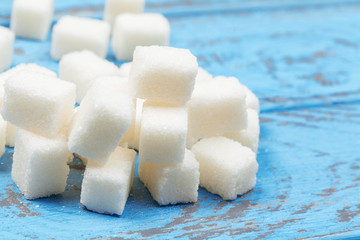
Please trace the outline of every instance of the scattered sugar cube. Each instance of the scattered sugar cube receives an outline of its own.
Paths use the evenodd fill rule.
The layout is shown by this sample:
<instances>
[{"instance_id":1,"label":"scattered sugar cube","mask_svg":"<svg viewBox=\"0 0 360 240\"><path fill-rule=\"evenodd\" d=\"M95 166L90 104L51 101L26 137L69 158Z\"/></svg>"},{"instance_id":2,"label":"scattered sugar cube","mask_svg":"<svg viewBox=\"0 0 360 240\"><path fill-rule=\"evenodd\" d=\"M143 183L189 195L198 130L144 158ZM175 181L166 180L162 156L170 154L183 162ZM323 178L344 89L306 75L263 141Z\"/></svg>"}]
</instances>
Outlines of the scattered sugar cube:
<instances>
[{"instance_id":1,"label":"scattered sugar cube","mask_svg":"<svg viewBox=\"0 0 360 240\"><path fill-rule=\"evenodd\" d=\"M120 76L129 78L131 66L132 64L132 62L128 62L123 64L119 67L119 71L121 72L119 72Z\"/></svg>"},{"instance_id":2,"label":"scattered sugar cube","mask_svg":"<svg viewBox=\"0 0 360 240\"><path fill-rule=\"evenodd\" d=\"M205 138L194 145L191 149L200 165L200 185L212 193L220 195L225 200L232 200L236 199L237 195L241 195L254 188L256 181L256 173L258 169L258 164L256 160L256 155L253 151L237 142L224 137L213 137L211 138Z\"/></svg>"},{"instance_id":3,"label":"scattered sugar cube","mask_svg":"<svg viewBox=\"0 0 360 240\"><path fill-rule=\"evenodd\" d=\"M134 51L137 46L149 46L153 45L166 46L169 44L170 32L170 26L168 21L162 14L149 13L143 14L122 14L117 16L115 21L114 30L113 28L112 46L117 60L132 60Z\"/></svg>"},{"instance_id":4,"label":"scattered sugar cube","mask_svg":"<svg viewBox=\"0 0 360 240\"><path fill-rule=\"evenodd\" d=\"M45 40L48 34L51 24L54 11L54 0L14 0L13 2L11 18L10 27L15 33L16 35L20 37L38 40Z\"/></svg>"},{"instance_id":5,"label":"scattered sugar cube","mask_svg":"<svg viewBox=\"0 0 360 240\"><path fill-rule=\"evenodd\" d=\"M96 79L103 76L120 76L120 72L117 66L112 63L101 58L92 52L87 50L82 51L74 52L64 55L61 60L59 64L59 77L63 80L75 83L77 87L76 101L80 103L83 98L88 90Z\"/></svg>"},{"instance_id":6,"label":"scattered sugar cube","mask_svg":"<svg viewBox=\"0 0 360 240\"><path fill-rule=\"evenodd\" d=\"M141 180L150 192L154 200L158 202L158 204L163 205L182 203L197 202L199 181L200 174L199 173L199 164L196 160L193 153L186 149L184 161L178 164L160 164L148 162L140 162L138 172Z\"/></svg>"},{"instance_id":7,"label":"scattered sugar cube","mask_svg":"<svg viewBox=\"0 0 360 240\"><path fill-rule=\"evenodd\" d=\"M14 147L15 143L16 133L18 128L10 123L8 122L6 122L6 136L5 145L10 147Z\"/></svg>"},{"instance_id":8,"label":"scattered sugar cube","mask_svg":"<svg viewBox=\"0 0 360 240\"><path fill-rule=\"evenodd\" d=\"M43 136L50 137L56 136L59 132L70 119L72 115L75 102L75 85L73 84L56 78L33 72L22 71L15 75L5 80L4 88L5 92L4 100L1 109L4 119L16 126Z\"/></svg>"},{"instance_id":9,"label":"scattered sugar cube","mask_svg":"<svg viewBox=\"0 0 360 240\"><path fill-rule=\"evenodd\" d=\"M14 33L7 28L0 26L0 51L1 55L0 62L0 72L1 72L9 67L10 67L13 58L14 44L15 37Z\"/></svg>"},{"instance_id":10,"label":"scattered sugar cube","mask_svg":"<svg viewBox=\"0 0 360 240\"><path fill-rule=\"evenodd\" d=\"M128 130L123 137L120 143L120 147L127 144L127 147L137 150L139 150L139 142L140 128L142 115L144 100L142 99L136 99L136 108L133 114L132 122Z\"/></svg>"},{"instance_id":11,"label":"scattered sugar cube","mask_svg":"<svg viewBox=\"0 0 360 240\"><path fill-rule=\"evenodd\" d=\"M239 142L243 145L250 148L252 150L256 153L257 153L258 147L260 128L259 123L259 118L258 114L255 110L251 109L248 109L247 112L248 123L247 128L239 131L225 133L223 136L234 140Z\"/></svg>"},{"instance_id":12,"label":"scattered sugar cube","mask_svg":"<svg viewBox=\"0 0 360 240\"><path fill-rule=\"evenodd\" d=\"M246 94L244 89L236 78L225 78L220 80L216 78L202 85L201 87L195 89L191 100L188 105L188 117L189 123L188 127L189 135L194 138L209 137L233 131L239 131L246 128L247 124L246 103Z\"/></svg>"},{"instance_id":13,"label":"scattered sugar cube","mask_svg":"<svg viewBox=\"0 0 360 240\"><path fill-rule=\"evenodd\" d=\"M18 129L16 139L13 159L12 172L12 178L26 199L34 199L43 197L47 197L51 195L61 193L65 191L67 177L70 169L66 163L68 159L72 154L68 151L66 140L61 137L57 137L49 139L43 137L21 129Z\"/></svg>"},{"instance_id":14,"label":"scattered sugar cube","mask_svg":"<svg viewBox=\"0 0 360 240\"><path fill-rule=\"evenodd\" d=\"M119 144L121 139L128 129L131 123L134 109L133 104L133 100L126 94L121 91L121 83L117 86L114 84L108 84L108 82L96 81L89 90L81 103L78 111L76 115L70 132L68 145L70 150L71 151L80 155L93 161L104 163Z\"/></svg>"},{"instance_id":15,"label":"scattered sugar cube","mask_svg":"<svg viewBox=\"0 0 360 240\"><path fill-rule=\"evenodd\" d=\"M110 156L108 161L102 166L89 161L86 167L82 184L81 195L80 202L88 209L100 213L122 215L133 181L133 172L136 153L134 150L118 147Z\"/></svg>"},{"instance_id":16,"label":"scattered sugar cube","mask_svg":"<svg viewBox=\"0 0 360 240\"><path fill-rule=\"evenodd\" d=\"M139 13L143 12L145 4L145 0L106 0L105 6L104 9L104 20L113 25L114 22L117 15L124 13Z\"/></svg>"},{"instance_id":17,"label":"scattered sugar cube","mask_svg":"<svg viewBox=\"0 0 360 240\"><path fill-rule=\"evenodd\" d=\"M145 103L142 116L140 129L139 152L139 157L140 161L158 163L181 163L184 158L187 129L187 112L185 107L175 107L157 106Z\"/></svg>"},{"instance_id":18,"label":"scattered sugar cube","mask_svg":"<svg viewBox=\"0 0 360 240\"><path fill-rule=\"evenodd\" d=\"M64 55L71 52L84 50L86 49L92 51L100 57L105 58L107 54L110 35L110 25L106 22L95 19L85 18L70 16L64 16L59 19L57 23L53 28L52 38L51 55L55 60L59 60Z\"/></svg>"},{"instance_id":19,"label":"scattered sugar cube","mask_svg":"<svg viewBox=\"0 0 360 240\"><path fill-rule=\"evenodd\" d=\"M196 57L191 54L189 50L162 46L151 46L149 47L137 47L134 53L134 57L130 72L129 82L130 88L136 97L146 99L155 102L172 104L177 105L185 105L191 97L198 69Z\"/></svg>"}]
</instances>

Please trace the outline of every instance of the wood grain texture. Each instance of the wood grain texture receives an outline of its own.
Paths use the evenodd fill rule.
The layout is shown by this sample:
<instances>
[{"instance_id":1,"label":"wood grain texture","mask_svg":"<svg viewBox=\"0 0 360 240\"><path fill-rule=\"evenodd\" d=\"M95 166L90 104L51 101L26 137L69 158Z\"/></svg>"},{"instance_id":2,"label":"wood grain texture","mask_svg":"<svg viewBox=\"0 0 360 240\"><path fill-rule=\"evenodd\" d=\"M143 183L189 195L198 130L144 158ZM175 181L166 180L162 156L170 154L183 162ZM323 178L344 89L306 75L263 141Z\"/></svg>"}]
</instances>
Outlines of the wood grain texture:
<instances>
[{"instance_id":1,"label":"wood grain texture","mask_svg":"<svg viewBox=\"0 0 360 240\"><path fill-rule=\"evenodd\" d=\"M310 0L303 1L197 0L148 0L146 11L163 13L169 18L171 25L171 46L189 48L198 58L200 65L214 75L236 76L259 96L261 103L261 136L258 157L259 166L258 181L255 189L234 201L224 201L200 187L198 203L163 207L157 205L136 175L133 188L122 217L107 216L86 211L79 203L83 167L78 160L72 165L66 193L49 198L29 201L23 198L10 177L13 150L9 148L0 161L0 235L6 239L32 238L47 239L122 239L147 238L167 239L172 238L189 239L217 238L222 239L240 238L249 239L301 239L321 237L327 239L355 239L360 237L360 72L359 64L360 50L360 26L360 1ZM50 35L45 42L16 39L13 66L23 62L34 62L56 71L59 65L49 57ZM74 1L62 0L56 2L55 22L61 15L68 14L101 18L103 0ZM0 5L0 24L8 27L11 8L11 0L1 0ZM109 50L108 59L116 62L113 53Z\"/></svg>"}]
</instances>

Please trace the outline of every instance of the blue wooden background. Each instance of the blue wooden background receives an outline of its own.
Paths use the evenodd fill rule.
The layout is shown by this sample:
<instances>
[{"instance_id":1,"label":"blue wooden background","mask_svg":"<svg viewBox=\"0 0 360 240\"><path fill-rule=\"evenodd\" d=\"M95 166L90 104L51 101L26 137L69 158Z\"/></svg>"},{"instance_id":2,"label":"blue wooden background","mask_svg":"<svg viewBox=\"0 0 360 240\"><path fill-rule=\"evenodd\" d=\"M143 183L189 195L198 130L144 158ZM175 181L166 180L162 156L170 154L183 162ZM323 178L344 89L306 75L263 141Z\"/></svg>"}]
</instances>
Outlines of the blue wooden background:
<instances>
[{"instance_id":1,"label":"blue wooden background","mask_svg":"<svg viewBox=\"0 0 360 240\"><path fill-rule=\"evenodd\" d=\"M326 239L360 239L360 40L360 1L350 0L221 0L148 0L145 11L163 13L171 22L171 46L189 48L198 58L200 65L214 75L236 76L259 96L261 103L261 136L258 156L259 168L257 185L253 191L233 201L225 201L201 188L199 190L199 201L195 204L160 207L153 200L136 175L131 193L123 215L119 217L107 216L84 210L79 204L81 181L83 168L78 161L72 165L66 193L49 198L30 201L24 199L10 177L13 149L8 149L0 161L0 239L38 238L43 239L123 239L146 238L168 239L172 238L197 239L217 237L221 239L235 238L254 239L274 238L279 239L292 239L322 237ZM50 35L45 42L16 39L13 65L25 62L34 62L57 71L58 63L49 58ZM54 22L62 15L69 14L101 18L104 0L57 0ZM11 8L11 0L0 0L0 24L8 27ZM114 55L110 50L108 59L114 61Z\"/></svg>"}]
</instances>

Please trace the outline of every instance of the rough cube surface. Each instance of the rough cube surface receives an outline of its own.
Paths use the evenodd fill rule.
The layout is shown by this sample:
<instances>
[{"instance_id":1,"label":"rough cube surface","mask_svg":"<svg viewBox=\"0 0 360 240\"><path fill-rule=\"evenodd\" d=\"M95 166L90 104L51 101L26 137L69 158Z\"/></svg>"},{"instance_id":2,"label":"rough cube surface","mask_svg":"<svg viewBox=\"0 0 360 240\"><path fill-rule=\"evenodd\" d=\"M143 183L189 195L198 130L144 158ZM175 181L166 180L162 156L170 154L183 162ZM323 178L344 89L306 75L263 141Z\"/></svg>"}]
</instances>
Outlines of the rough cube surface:
<instances>
[{"instance_id":1,"label":"rough cube surface","mask_svg":"<svg viewBox=\"0 0 360 240\"><path fill-rule=\"evenodd\" d=\"M260 130L259 121L259 117L257 111L256 111L252 109L248 109L247 112L247 119L248 117L247 124L247 128L239 131L225 133L223 136L234 140L239 142L243 145L250 148L252 150L256 153L257 153L258 147Z\"/></svg>"},{"instance_id":2,"label":"rough cube surface","mask_svg":"<svg viewBox=\"0 0 360 240\"><path fill-rule=\"evenodd\" d=\"M124 13L139 13L143 12L145 4L145 0L106 0L105 6L104 9L104 20L108 22L112 25L114 22L117 15Z\"/></svg>"},{"instance_id":3,"label":"rough cube surface","mask_svg":"<svg viewBox=\"0 0 360 240\"><path fill-rule=\"evenodd\" d=\"M33 63L30 63L26 64L20 64L0 74L0 105L1 105L3 100L4 94L4 86L5 80L16 75L17 74L22 71L27 71L33 73L38 73L53 77L56 77L56 73L46 68Z\"/></svg>"},{"instance_id":4,"label":"rough cube surface","mask_svg":"<svg viewBox=\"0 0 360 240\"><path fill-rule=\"evenodd\" d=\"M138 171L140 179L149 190L154 200L158 202L160 205L164 205L182 203L195 202L197 201L199 181L199 164L192 153L186 149L184 161L179 164L160 164L148 162L140 162Z\"/></svg>"},{"instance_id":5,"label":"rough cube surface","mask_svg":"<svg viewBox=\"0 0 360 240\"><path fill-rule=\"evenodd\" d=\"M133 180L133 172L136 153L135 151L129 149L118 147L110 156L109 160L103 165L99 165L90 161L87 164L82 184L81 195L80 202L88 209L100 213L122 215L130 190Z\"/></svg>"},{"instance_id":6,"label":"rough cube surface","mask_svg":"<svg viewBox=\"0 0 360 240\"><path fill-rule=\"evenodd\" d=\"M224 137L204 138L194 145L191 149L200 165L200 185L212 193L220 195L225 200L231 200L236 199L237 196L245 193L252 189L256 183L256 173L258 169L258 164L256 160L256 155L253 151L237 142Z\"/></svg>"},{"instance_id":7,"label":"rough cube surface","mask_svg":"<svg viewBox=\"0 0 360 240\"><path fill-rule=\"evenodd\" d=\"M189 50L160 46L151 46L149 47L137 47L134 53L134 56L130 72L129 85L136 97L146 99L154 102L167 103L177 105L185 105L191 97L198 69L196 57L191 54Z\"/></svg>"},{"instance_id":8,"label":"rough cube surface","mask_svg":"<svg viewBox=\"0 0 360 240\"><path fill-rule=\"evenodd\" d=\"M246 100L246 96L245 91L236 78L222 78L224 79L215 78L215 79L208 81L200 87L196 88L194 92L191 100L188 105L189 127L189 135L194 138L209 137L232 131L239 131L247 127Z\"/></svg>"},{"instance_id":9,"label":"rough cube surface","mask_svg":"<svg viewBox=\"0 0 360 240\"><path fill-rule=\"evenodd\" d=\"M2 114L5 120L16 126L43 136L54 137L70 119L72 115L75 102L75 85L71 83L52 77L37 73L32 73L23 71L10 78L5 80L4 88L5 92L4 100L2 106Z\"/></svg>"},{"instance_id":10,"label":"rough cube surface","mask_svg":"<svg viewBox=\"0 0 360 240\"><path fill-rule=\"evenodd\" d=\"M77 17L69 16L65 16L61 18L53 28L52 38L51 55L55 60L59 60L62 56L68 53L75 51L85 50L86 49L92 51L100 57L105 58L107 53L110 34L110 25L106 22L94 19Z\"/></svg>"},{"instance_id":11,"label":"rough cube surface","mask_svg":"<svg viewBox=\"0 0 360 240\"><path fill-rule=\"evenodd\" d=\"M48 196L64 192L69 171L69 167L66 163L70 156L72 155L67 148L66 140L59 137L51 139L48 139L20 129L17 132L13 161L12 172L12 178L26 199L34 199Z\"/></svg>"},{"instance_id":12,"label":"rough cube surface","mask_svg":"<svg viewBox=\"0 0 360 240\"><path fill-rule=\"evenodd\" d=\"M15 32L16 36L38 40L45 40L49 31L52 20L54 9L54 0L14 0L13 4L11 17L10 28Z\"/></svg>"},{"instance_id":13,"label":"rough cube surface","mask_svg":"<svg viewBox=\"0 0 360 240\"><path fill-rule=\"evenodd\" d=\"M149 13L144 14L122 14L117 16L116 19L113 31L112 46L117 60L132 60L134 51L137 46L149 46L153 45L166 46L169 44L170 30L170 26L168 21L163 15L159 14Z\"/></svg>"},{"instance_id":14,"label":"rough cube surface","mask_svg":"<svg viewBox=\"0 0 360 240\"><path fill-rule=\"evenodd\" d=\"M140 161L158 163L181 163L184 158L187 128L187 113L186 108L171 107L148 105L145 103L141 120L139 150L139 157Z\"/></svg>"},{"instance_id":15,"label":"rough cube surface","mask_svg":"<svg viewBox=\"0 0 360 240\"><path fill-rule=\"evenodd\" d=\"M85 50L83 51L74 52L64 55L59 63L59 77L63 80L75 83L77 87L77 95L76 99L79 104L83 98L88 90L96 79L103 76L115 76L119 75L119 69L114 64L103 59L99 57L91 51Z\"/></svg>"},{"instance_id":16,"label":"rough cube surface","mask_svg":"<svg viewBox=\"0 0 360 240\"><path fill-rule=\"evenodd\" d=\"M7 68L10 67L12 61L14 48L14 43L15 37L14 33L7 28L0 26L0 51L1 55L0 62L0 72L1 72Z\"/></svg>"},{"instance_id":17,"label":"rough cube surface","mask_svg":"<svg viewBox=\"0 0 360 240\"><path fill-rule=\"evenodd\" d=\"M77 153L81 156L97 162L102 162L107 161L109 156L116 148L120 144L121 139L128 129L131 123L134 109L133 104L133 100L127 95L121 92L121 84L117 87L113 84L106 84L101 81L96 81L83 100L76 115L70 132L68 144L70 151Z\"/></svg>"}]
</instances>

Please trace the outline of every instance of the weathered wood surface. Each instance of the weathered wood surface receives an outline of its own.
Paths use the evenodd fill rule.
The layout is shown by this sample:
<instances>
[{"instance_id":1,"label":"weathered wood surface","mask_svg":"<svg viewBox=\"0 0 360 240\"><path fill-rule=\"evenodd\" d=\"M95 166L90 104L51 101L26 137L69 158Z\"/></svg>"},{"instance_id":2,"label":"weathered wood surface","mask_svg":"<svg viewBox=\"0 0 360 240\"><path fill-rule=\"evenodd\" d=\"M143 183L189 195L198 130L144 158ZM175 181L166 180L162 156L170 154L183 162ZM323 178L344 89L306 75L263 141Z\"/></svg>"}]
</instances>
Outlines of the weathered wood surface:
<instances>
[{"instance_id":1,"label":"weathered wood surface","mask_svg":"<svg viewBox=\"0 0 360 240\"><path fill-rule=\"evenodd\" d=\"M261 120L261 137L258 158L259 163L258 182L254 190L234 201L224 201L200 188L198 203L165 207L158 207L137 177L123 215L118 217L96 214L85 210L79 204L82 170L81 165L73 164L68 182L68 192L46 199L28 201L24 199L11 179L10 173L13 151L9 148L0 161L0 237L6 239L31 238L77 239L82 238L96 239L109 238L119 239L148 238L168 239L173 238L193 238L198 239L216 237L222 239L233 238L260 239L268 238L287 239L322 237L332 239L360 237L360 40L360 1L322 0L308 1L192 0L148 0L146 11L164 13L169 19L172 27L171 46L188 48L198 57L200 65L215 75L236 76L259 96L262 105ZM57 71L58 64L49 57L50 37L44 43L20 39L16 40L14 65L23 62L34 62ZM74 1L56 1L56 19L66 13L101 18L103 0ZM11 7L11 0L0 0L0 24L8 26ZM110 50L108 59L115 60Z\"/></svg>"}]
</instances>

